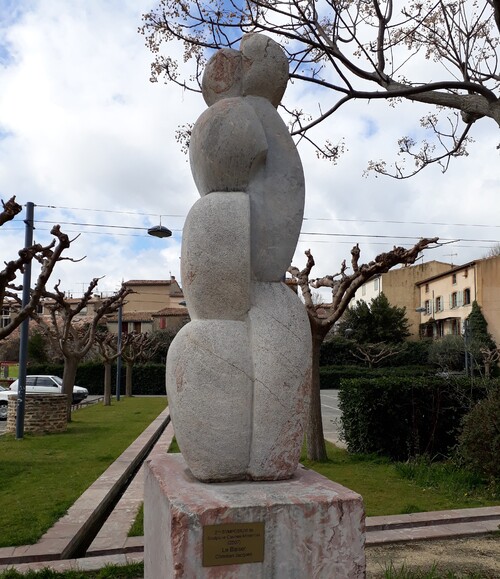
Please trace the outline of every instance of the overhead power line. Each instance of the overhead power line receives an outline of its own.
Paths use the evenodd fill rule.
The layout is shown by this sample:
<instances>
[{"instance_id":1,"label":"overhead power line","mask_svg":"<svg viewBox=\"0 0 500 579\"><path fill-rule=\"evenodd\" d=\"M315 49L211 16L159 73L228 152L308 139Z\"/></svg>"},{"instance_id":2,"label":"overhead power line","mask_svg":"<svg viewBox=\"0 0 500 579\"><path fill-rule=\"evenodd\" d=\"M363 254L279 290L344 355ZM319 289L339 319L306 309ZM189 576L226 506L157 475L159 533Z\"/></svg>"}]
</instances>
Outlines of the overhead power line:
<instances>
[{"instance_id":1,"label":"overhead power line","mask_svg":"<svg viewBox=\"0 0 500 579\"><path fill-rule=\"evenodd\" d=\"M500 224L486 224L464 223L431 222L429 221L411 221L393 220L385 219L381 220L356 218L357 219L337 218L313 217L303 217L303 221L333 221L351 223L371 223L413 225L453 226L462 227L491 228L500 228ZM54 209L58 209L76 211L100 212L129 215L136 215L156 217L186 218L186 214L167 214L163 213L159 214L143 213L135 211L124 211L104 209L97 209L48 205L42 205L34 204L38 207Z\"/></svg>"}]
</instances>

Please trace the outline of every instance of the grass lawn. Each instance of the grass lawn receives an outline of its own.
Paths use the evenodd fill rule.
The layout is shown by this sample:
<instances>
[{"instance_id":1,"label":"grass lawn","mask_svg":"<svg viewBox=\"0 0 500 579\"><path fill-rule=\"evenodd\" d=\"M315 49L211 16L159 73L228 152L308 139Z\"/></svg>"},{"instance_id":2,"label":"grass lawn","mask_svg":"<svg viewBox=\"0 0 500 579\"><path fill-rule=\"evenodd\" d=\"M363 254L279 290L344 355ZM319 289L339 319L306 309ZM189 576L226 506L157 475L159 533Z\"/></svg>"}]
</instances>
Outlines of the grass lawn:
<instances>
[{"instance_id":1,"label":"grass lawn","mask_svg":"<svg viewBox=\"0 0 500 579\"><path fill-rule=\"evenodd\" d=\"M65 433L45 435L26 435L24 439L16 440L13 434L0 436L0 547L35 543L67 510L76 500L166 407L166 398L124 398L108 407L98 404L73 412L73 419Z\"/></svg>"},{"instance_id":2,"label":"grass lawn","mask_svg":"<svg viewBox=\"0 0 500 579\"><path fill-rule=\"evenodd\" d=\"M109 565L99 570L91 571L73 571L61 572L53 571L48 568L38 571L30 571L25 574L18 572L14 569L2 572L0 572L0 579L95 579L142 579L144 576L144 568L143 563L136 563L124 566Z\"/></svg>"},{"instance_id":3,"label":"grass lawn","mask_svg":"<svg viewBox=\"0 0 500 579\"><path fill-rule=\"evenodd\" d=\"M458 473L452 483L449 478L443 476L434 478L428 477L428 482L422 485L402 477L403 469L383 458L363 455L351 455L327 442L328 462L315 462L307 460L304 453L300 461L303 465L359 493L363 496L367 516L385 515L498 505L500 501L500 497L490 497L484 487L472 488L467 483L461 484Z\"/></svg>"},{"instance_id":4,"label":"grass lawn","mask_svg":"<svg viewBox=\"0 0 500 579\"><path fill-rule=\"evenodd\" d=\"M60 572L50 571L49 569L21 574L14 570L4 572L0 572L0 579L114 579L142 579L144 571L142 562L122 567L118 566L109 566L97 571L78 571ZM481 574L465 574L456 575L452 570L443 575L441 572L437 572L434 567L430 566L428 571L421 571L413 572L404 568L395 568L388 565L383 576L386 579L489 579Z\"/></svg>"}]
</instances>

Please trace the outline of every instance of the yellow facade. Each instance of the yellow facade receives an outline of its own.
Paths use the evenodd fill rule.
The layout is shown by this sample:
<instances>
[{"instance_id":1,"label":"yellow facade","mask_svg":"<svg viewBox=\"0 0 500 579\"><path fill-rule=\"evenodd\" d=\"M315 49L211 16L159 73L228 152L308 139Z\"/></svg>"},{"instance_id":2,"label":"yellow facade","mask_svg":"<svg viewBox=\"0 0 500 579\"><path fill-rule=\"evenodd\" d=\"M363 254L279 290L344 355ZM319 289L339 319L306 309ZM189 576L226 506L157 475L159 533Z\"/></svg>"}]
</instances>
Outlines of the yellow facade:
<instances>
[{"instance_id":1,"label":"yellow facade","mask_svg":"<svg viewBox=\"0 0 500 579\"><path fill-rule=\"evenodd\" d=\"M450 264L437 261L432 261L426 263L394 269L368 282L359 288L354 297L353 303L362 300L369 304L371 300L383 292L392 306L405 307L411 334L409 339L419 339L420 314L416 310L420 304L420 293L417 283L424 279L450 270Z\"/></svg>"},{"instance_id":2,"label":"yellow facade","mask_svg":"<svg viewBox=\"0 0 500 579\"><path fill-rule=\"evenodd\" d=\"M424 280L418 284L420 297L422 336L434 338L452 334L463 335L464 322L471 311L473 301L477 301L488 324L488 330L497 344L500 344L500 256L473 261L454 268L447 272Z\"/></svg>"}]
</instances>

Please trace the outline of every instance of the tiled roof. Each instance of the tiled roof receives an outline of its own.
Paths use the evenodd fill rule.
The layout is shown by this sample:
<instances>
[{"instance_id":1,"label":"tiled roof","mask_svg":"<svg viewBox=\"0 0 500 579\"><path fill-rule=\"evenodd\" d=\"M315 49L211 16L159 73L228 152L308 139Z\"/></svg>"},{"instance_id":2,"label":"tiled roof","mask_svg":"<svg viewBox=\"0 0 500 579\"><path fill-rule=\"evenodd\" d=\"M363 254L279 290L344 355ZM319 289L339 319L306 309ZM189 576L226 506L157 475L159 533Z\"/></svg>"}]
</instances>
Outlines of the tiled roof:
<instances>
[{"instance_id":1,"label":"tiled roof","mask_svg":"<svg viewBox=\"0 0 500 579\"><path fill-rule=\"evenodd\" d=\"M160 285L171 285L172 281L173 280L130 280L123 283L125 284L122 284L126 286L143 285L141 286L147 285L151 286Z\"/></svg>"},{"instance_id":2,"label":"tiled roof","mask_svg":"<svg viewBox=\"0 0 500 579\"><path fill-rule=\"evenodd\" d=\"M152 322L152 312L122 312L122 322ZM106 317L108 322L118 322L118 314L114 314Z\"/></svg>"},{"instance_id":3,"label":"tiled roof","mask_svg":"<svg viewBox=\"0 0 500 579\"><path fill-rule=\"evenodd\" d=\"M154 316L152 317L165 316L187 316L188 314L188 309L184 307L167 307L152 314Z\"/></svg>"}]
</instances>

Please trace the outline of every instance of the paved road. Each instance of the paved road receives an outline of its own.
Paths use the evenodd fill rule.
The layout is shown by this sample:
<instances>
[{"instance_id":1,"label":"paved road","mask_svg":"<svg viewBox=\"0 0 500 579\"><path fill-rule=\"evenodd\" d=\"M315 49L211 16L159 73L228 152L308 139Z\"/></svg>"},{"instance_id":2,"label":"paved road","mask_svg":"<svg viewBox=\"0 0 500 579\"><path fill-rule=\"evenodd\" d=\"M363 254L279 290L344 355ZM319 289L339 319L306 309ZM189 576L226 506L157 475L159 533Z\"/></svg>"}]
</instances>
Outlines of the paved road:
<instances>
[{"instance_id":1,"label":"paved road","mask_svg":"<svg viewBox=\"0 0 500 579\"><path fill-rule=\"evenodd\" d=\"M325 438L330 441L341 447L345 447L345 443L339 440L339 435L340 419L341 413L338 407L338 390L322 390L321 393L322 413L324 434Z\"/></svg>"}]
</instances>

